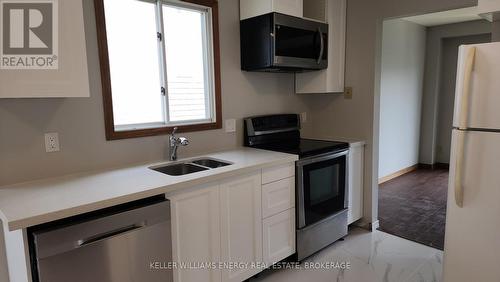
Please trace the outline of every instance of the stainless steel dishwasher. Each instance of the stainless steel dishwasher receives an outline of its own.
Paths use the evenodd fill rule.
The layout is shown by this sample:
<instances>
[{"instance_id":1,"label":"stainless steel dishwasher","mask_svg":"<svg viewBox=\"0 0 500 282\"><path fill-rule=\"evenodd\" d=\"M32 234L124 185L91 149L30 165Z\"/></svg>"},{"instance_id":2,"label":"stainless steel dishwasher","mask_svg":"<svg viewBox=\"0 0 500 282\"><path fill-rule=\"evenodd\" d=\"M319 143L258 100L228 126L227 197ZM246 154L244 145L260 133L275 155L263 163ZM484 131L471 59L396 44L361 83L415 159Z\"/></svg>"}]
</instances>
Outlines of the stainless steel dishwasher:
<instances>
[{"instance_id":1,"label":"stainless steel dishwasher","mask_svg":"<svg viewBox=\"0 0 500 282\"><path fill-rule=\"evenodd\" d=\"M172 258L170 208L170 202L163 197L156 197L92 213L29 229L30 247L33 281L48 282L166 282L173 281L172 270L167 267Z\"/></svg>"}]
</instances>

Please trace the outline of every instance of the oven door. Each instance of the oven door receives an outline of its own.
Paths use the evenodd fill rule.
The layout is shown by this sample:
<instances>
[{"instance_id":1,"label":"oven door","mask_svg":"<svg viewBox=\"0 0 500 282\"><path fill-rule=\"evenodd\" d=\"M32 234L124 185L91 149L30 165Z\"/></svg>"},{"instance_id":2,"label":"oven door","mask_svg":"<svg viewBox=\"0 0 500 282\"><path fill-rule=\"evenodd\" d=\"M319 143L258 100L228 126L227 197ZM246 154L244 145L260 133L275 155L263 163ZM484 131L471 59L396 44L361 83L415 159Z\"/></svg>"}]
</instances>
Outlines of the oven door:
<instances>
[{"instance_id":1,"label":"oven door","mask_svg":"<svg viewBox=\"0 0 500 282\"><path fill-rule=\"evenodd\" d=\"M303 19L276 13L274 15L274 65L280 67L285 67L311 69L324 69L328 67L328 25L323 23Z\"/></svg>"},{"instance_id":2,"label":"oven door","mask_svg":"<svg viewBox=\"0 0 500 282\"><path fill-rule=\"evenodd\" d=\"M298 186L297 184L298 198L298 229L303 228L322 220L347 208L347 165L348 151L344 151L339 153L323 155L302 160L297 162Z\"/></svg>"}]
</instances>

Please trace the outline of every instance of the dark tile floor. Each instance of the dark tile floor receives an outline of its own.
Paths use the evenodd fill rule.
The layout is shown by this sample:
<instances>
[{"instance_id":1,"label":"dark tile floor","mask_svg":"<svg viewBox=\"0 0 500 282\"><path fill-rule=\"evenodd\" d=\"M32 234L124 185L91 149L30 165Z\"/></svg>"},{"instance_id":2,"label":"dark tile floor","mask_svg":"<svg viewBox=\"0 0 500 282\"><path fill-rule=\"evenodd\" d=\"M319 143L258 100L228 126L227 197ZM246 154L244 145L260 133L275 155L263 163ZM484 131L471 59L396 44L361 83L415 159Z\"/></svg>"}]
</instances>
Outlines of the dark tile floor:
<instances>
[{"instance_id":1,"label":"dark tile floor","mask_svg":"<svg viewBox=\"0 0 500 282\"><path fill-rule=\"evenodd\" d=\"M379 190L379 210L380 230L407 239L439 249L443 250L445 229L447 192L448 180L448 169L419 169L415 171L381 184Z\"/></svg>"}]
</instances>

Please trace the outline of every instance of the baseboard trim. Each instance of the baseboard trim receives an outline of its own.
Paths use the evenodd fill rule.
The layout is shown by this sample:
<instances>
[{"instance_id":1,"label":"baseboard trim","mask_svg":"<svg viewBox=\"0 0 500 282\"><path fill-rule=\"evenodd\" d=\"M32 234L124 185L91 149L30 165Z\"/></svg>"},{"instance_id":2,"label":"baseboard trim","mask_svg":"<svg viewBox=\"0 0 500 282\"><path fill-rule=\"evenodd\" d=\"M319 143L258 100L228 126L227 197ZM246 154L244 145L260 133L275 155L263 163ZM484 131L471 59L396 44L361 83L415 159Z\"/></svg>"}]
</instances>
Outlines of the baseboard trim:
<instances>
[{"instance_id":1,"label":"baseboard trim","mask_svg":"<svg viewBox=\"0 0 500 282\"><path fill-rule=\"evenodd\" d=\"M419 168L426 169L449 169L449 166L451 165L444 163L437 163L433 164L419 164Z\"/></svg>"},{"instance_id":2,"label":"baseboard trim","mask_svg":"<svg viewBox=\"0 0 500 282\"><path fill-rule=\"evenodd\" d=\"M415 165L408 167L391 174L384 177L378 179L378 183L379 185L398 177L413 171L417 170L420 166L419 164L415 164Z\"/></svg>"},{"instance_id":3,"label":"baseboard trim","mask_svg":"<svg viewBox=\"0 0 500 282\"><path fill-rule=\"evenodd\" d=\"M350 224L349 226L353 226L361 228L368 230L370 230L371 226L370 228L371 223L363 218L360 219Z\"/></svg>"},{"instance_id":4,"label":"baseboard trim","mask_svg":"<svg viewBox=\"0 0 500 282\"><path fill-rule=\"evenodd\" d=\"M380 226L380 224L379 220L377 220L371 223L371 228L372 232L376 231Z\"/></svg>"}]
</instances>

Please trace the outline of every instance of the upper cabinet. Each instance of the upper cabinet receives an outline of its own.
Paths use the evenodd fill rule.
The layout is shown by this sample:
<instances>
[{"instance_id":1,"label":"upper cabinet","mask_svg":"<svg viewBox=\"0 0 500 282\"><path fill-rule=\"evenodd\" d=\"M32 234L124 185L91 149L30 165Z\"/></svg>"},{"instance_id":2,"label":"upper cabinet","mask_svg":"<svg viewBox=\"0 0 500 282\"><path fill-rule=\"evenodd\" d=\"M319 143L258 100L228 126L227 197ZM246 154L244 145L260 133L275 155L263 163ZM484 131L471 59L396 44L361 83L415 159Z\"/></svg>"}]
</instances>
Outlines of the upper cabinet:
<instances>
[{"instance_id":1,"label":"upper cabinet","mask_svg":"<svg viewBox=\"0 0 500 282\"><path fill-rule=\"evenodd\" d=\"M242 21L242 69L249 71L261 71L296 72L295 88L297 94L332 93L344 93L345 54L346 20L347 0L240 0L240 17ZM248 19L268 14L273 12L302 18L312 21L301 21L315 27L307 35L300 38L301 53L297 55L297 50L292 54L288 45L282 44L273 48L265 48L264 44L259 42L280 44L278 36L282 33L271 30L281 27L280 23L274 27L269 25L263 26L264 19L255 18L263 27L256 29L257 24ZM286 38L285 43L294 43L293 47L299 45L296 37ZM308 64L308 55L303 54L321 54L313 58L313 64ZM323 32L322 40L316 41L318 32ZM321 27L319 23L329 24ZM309 42L307 38L312 38Z\"/></svg>"},{"instance_id":2,"label":"upper cabinet","mask_svg":"<svg viewBox=\"0 0 500 282\"><path fill-rule=\"evenodd\" d=\"M58 97L90 97L88 72L82 0L65 0L63 1L46 1L37 4L29 3L14 4L7 2L0 3L3 13L7 18L2 22L9 26L2 29L10 31L2 34L0 50L0 98L35 98Z\"/></svg>"},{"instance_id":3,"label":"upper cabinet","mask_svg":"<svg viewBox=\"0 0 500 282\"><path fill-rule=\"evenodd\" d=\"M490 21L497 21L500 15L500 1L498 0L479 0L478 2L477 13L483 17Z\"/></svg>"},{"instance_id":4,"label":"upper cabinet","mask_svg":"<svg viewBox=\"0 0 500 282\"><path fill-rule=\"evenodd\" d=\"M327 15L327 4L328 0L306 0L303 4L303 17L306 18L310 19L324 22L328 22Z\"/></svg>"},{"instance_id":5,"label":"upper cabinet","mask_svg":"<svg viewBox=\"0 0 500 282\"><path fill-rule=\"evenodd\" d=\"M324 17L329 25L328 48L328 68L324 70L311 72L296 73L296 93L300 94L317 93L344 93L345 53L346 16L347 0L308 0L308 5L304 5L304 17L322 21Z\"/></svg>"},{"instance_id":6,"label":"upper cabinet","mask_svg":"<svg viewBox=\"0 0 500 282\"><path fill-rule=\"evenodd\" d=\"M298 17L303 17L303 10L304 0L240 0L240 19L242 20L269 13L274 12L290 15ZM310 1L312 0L305 0Z\"/></svg>"}]
</instances>

